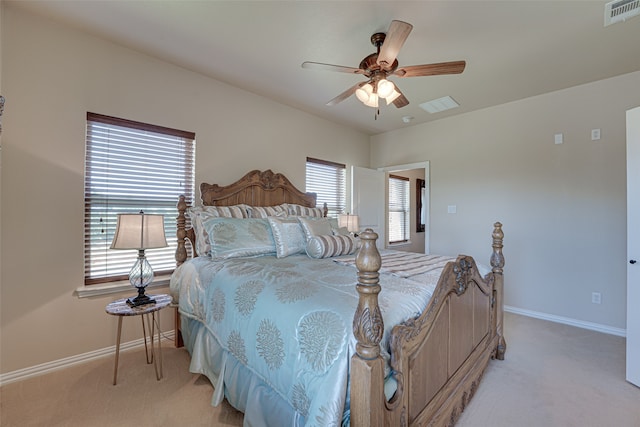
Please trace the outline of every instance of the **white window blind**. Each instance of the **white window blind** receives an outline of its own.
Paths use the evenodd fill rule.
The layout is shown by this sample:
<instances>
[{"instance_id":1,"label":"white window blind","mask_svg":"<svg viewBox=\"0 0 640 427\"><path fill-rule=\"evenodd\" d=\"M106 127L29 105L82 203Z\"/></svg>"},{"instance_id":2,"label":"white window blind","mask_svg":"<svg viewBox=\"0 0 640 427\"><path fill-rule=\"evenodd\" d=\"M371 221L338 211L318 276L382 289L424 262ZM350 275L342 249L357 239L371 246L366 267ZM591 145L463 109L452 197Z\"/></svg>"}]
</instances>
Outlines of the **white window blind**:
<instances>
[{"instance_id":1,"label":"white window blind","mask_svg":"<svg viewBox=\"0 0 640 427\"><path fill-rule=\"evenodd\" d=\"M306 163L306 192L313 192L317 194L317 207L323 207L327 202L328 212L328 216L335 217L339 214L345 213L346 205L346 165L307 157Z\"/></svg>"},{"instance_id":2,"label":"white window blind","mask_svg":"<svg viewBox=\"0 0 640 427\"><path fill-rule=\"evenodd\" d=\"M410 237L410 219L409 215L410 207L410 197L409 193L410 182L408 178L391 175L389 177L389 222L388 226L389 230L389 243L395 243L408 241Z\"/></svg>"},{"instance_id":3,"label":"white window blind","mask_svg":"<svg viewBox=\"0 0 640 427\"><path fill-rule=\"evenodd\" d=\"M180 195L184 194L189 205L193 202L194 187L195 133L187 132L87 112L85 175L84 255L85 259L85 285L126 279L137 257L137 251L109 250L114 235L118 213L136 213L142 210L146 213L163 215L166 238L169 248L147 250L145 254L156 274L171 272L175 267L177 201Z\"/></svg>"}]
</instances>

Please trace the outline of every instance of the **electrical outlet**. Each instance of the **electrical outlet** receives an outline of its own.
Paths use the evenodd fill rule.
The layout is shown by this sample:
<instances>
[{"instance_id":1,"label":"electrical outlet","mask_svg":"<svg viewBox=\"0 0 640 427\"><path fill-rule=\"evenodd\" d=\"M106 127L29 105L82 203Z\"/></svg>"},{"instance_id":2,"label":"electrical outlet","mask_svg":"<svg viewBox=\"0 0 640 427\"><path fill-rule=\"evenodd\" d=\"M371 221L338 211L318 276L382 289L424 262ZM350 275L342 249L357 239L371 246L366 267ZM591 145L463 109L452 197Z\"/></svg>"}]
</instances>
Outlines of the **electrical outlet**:
<instances>
[{"instance_id":1,"label":"electrical outlet","mask_svg":"<svg viewBox=\"0 0 640 427\"><path fill-rule=\"evenodd\" d=\"M600 129L592 129L591 134L591 140L593 141L600 140L601 136L601 132Z\"/></svg>"},{"instance_id":2,"label":"electrical outlet","mask_svg":"<svg viewBox=\"0 0 640 427\"><path fill-rule=\"evenodd\" d=\"M595 304L601 304L601 293L597 292L592 292L592 303Z\"/></svg>"}]
</instances>

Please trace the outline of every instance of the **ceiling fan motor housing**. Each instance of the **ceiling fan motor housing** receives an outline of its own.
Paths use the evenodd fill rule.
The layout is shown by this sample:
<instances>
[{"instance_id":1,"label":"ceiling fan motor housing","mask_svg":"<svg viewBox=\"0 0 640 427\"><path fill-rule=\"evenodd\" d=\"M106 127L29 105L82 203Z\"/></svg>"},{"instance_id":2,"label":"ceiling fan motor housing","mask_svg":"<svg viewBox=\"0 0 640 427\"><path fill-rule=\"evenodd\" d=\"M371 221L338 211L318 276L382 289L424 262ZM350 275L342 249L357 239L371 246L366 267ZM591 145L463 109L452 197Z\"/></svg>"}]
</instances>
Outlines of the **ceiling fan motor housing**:
<instances>
[{"instance_id":1,"label":"ceiling fan motor housing","mask_svg":"<svg viewBox=\"0 0 640 427\"><path fill-rule=\"evenodd\" d=\"M397 69L398 65L397 58L389 68L383 70L377 62L378 53L372 53L363 59L360 63L359 68L365 71L364 75L368 77L372 77L376 72L382 72L386 74L391 74Z\"/></svg>"}]
</instances>

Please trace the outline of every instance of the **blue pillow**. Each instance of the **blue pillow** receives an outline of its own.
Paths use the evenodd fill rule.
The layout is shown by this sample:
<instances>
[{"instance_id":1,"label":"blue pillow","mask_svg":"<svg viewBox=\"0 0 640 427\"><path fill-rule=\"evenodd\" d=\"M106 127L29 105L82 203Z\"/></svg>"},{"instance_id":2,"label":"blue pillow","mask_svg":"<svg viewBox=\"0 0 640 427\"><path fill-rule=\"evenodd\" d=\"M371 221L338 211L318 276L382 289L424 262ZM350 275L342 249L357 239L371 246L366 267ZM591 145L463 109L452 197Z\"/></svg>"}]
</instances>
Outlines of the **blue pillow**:
<instances>
[{"instance_id":1,"label":"blue pillow","mask_svg":"<svg viewBox=\"0 0 640 427\"><path fill-rule=\"evenodd\" d=\"M203 221L203 225L209 236L211 248L210 253L212 258L218 259L253 256L264 255L275 255L276 251L275 242L267 219L253 218L209 218Z\"/></svg>"}]
</instances>

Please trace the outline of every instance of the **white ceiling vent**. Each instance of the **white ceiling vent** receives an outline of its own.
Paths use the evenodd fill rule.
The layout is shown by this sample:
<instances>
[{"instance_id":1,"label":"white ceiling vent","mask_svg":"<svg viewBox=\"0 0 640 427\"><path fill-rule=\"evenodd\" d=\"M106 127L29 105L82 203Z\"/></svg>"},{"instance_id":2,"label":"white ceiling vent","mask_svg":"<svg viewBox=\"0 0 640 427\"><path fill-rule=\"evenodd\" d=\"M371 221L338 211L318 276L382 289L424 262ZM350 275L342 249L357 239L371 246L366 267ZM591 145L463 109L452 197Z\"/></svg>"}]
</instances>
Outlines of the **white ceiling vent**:
<instances>
[{"instance_id":1,"label":"white ceiling vent","mask_svg":"<svg viewBox=\"0 0 640 427\"><path fill-rule=\"evenodd\" d=\"M605 5L604 27L615 23L622 22L630 18L640 14L640 0L619 0L610 2Z\"/></svg>"},{"instance_id":2,"label":"white ceiling vent","mask_svg":"<svg viewBox=\"0 0 640 427\"><path fill-rule=\"evenodd\" d=\"M432 114L454 108L459 107L459 105L454 99L449 96L446 96L441 98L426 102L418 105L423 109Z\"/></svg>"}]
</instances>

